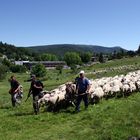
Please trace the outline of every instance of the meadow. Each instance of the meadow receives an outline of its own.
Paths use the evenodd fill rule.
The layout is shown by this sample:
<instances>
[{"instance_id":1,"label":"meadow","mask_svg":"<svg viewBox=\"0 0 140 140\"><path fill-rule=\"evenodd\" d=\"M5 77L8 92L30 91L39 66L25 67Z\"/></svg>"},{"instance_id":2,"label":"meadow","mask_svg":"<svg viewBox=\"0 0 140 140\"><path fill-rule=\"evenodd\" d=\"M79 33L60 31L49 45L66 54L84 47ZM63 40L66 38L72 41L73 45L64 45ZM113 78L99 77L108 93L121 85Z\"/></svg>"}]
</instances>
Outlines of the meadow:
<instances>
[{"instance_id":1,"label":"meadow","mask_svg":"<svg viewBox=\"0 0 140 140\"><path fill-rule=\"evenodd\" d=\"M10 87L8 80L8 78L13 74L9 73L6 78L0 82L0 140L38 140L95 140L126 140L130 136L135 136L140 137L140 99L140 92L135 93L128 97L122 98L114 98L106 100L104 99L96 105L89 105L88 110L84 110L83 103L81 106L81 113L73 113L74 109L73 107L69 107L69 108L65 110L61 110L57 113L48 112L42 107L39 115L33 115L32 102L31 96L26 103L25 100L30 86L30 82L26 82L29 77L29 74L15 74L17 78L24 88L24 97L21 105L14 108L11 106L10 97L8 91ZM84 67L80 68L85 70L88 78L99 78L105 76L113 76L123 74L139 69L140 63L140 57L136 57L132 58L126 58L118 60L110 61L106 63L101 64L97 64L90 66ZM69 70L63 70L63 73L61 74L56 70L47 70L47 74L43 81L46 90L50 90L62 84L72 80L76 77L78 72L74 74ZM121 69L115 69L119 67L122 67ZM94 72L98 72L95 74L89 72ZM99 73L98 71L104 71ZM123 68L122 66L127 66Z\"/></svg>"}]
</instances>

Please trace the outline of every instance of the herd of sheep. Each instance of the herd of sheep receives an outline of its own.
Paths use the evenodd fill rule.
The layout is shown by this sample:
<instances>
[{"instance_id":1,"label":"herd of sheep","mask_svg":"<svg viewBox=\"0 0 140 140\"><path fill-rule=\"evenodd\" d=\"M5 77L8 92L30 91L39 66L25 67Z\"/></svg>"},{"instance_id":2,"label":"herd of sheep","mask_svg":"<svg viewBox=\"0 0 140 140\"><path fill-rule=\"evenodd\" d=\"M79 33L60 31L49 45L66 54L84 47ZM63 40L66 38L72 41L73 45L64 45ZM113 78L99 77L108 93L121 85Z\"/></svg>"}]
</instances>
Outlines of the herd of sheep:
<instances>
[{"instance_id":1,"label":"herd of sheep","mask_svg":"<svg viewBox=\"0 0 140 140\"><path fill-rule=\"evenodd\" d=\"M120 76L116 75L115 77L104 77L99 79L93 80L91 80L91 84L90 93L91 99L95 97L93 96L96 96L100 98L104 97L117 96L123 96L128 95L134 92L135 91L139 91L140 89L140 70L134 72L130 72L126 75L118 75Z\"/></svg>"},{"instance_id":2,"label":"herd of sheep","mask_svg":"<svg viewBox=\"0 0 140 140\"><path fill-rule=\"evenodd\" d=\"M104 97L109 98L107 97L121 96L125 96L129 95L134 92L140 90L140 70L134 72L130 72L126 75L117 75L114 77L105 77L98 79L92 80L91 78L90 82L89 99L91 103L95 103L99 101L100 99ZM64 106L65 106L66 103L73 103L73 102L76 98L76 86L74 83L70 82L65 84L64 84L53 90L49 91L42 91L45 93L43 97L40 100L39 98L38 105L40 106L43 104L49 106L53 109L59 105ZM68 92L69 91L71 92Z\"/></svg>"}]
</instances>

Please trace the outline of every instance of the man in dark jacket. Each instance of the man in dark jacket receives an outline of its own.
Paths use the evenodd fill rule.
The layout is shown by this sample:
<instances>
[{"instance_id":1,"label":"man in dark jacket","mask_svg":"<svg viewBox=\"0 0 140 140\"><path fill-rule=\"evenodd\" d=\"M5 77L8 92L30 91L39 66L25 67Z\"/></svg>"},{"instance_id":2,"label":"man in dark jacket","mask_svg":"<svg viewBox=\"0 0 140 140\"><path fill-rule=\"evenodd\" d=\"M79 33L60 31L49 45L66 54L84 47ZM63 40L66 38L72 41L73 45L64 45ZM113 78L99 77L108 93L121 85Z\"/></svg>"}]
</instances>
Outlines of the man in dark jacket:
<instances>
[{"instance_id":1,"label":"man in dark jacket","mask_svg":"<svg viewBox=\"0 0 140 140\"><path fill-rule=\"evenodd\" d=\"M76 106L76 111L79 112L80 110L80 104L83 98L83 100L85 105L85 109L89 108L88 107L88 95L90 87L89 81L84 75L84 71L80 71L80 76L77 80L76 86L76 90L78 94Z\"/></svg>"},{"instance_id":2,"label":"man in dark jacket","mask_svg":"<svg viewBox=\"0 0 140 140\"><path fill-rule=\"evenodd\" d=\"M36 77L37 76L33 75L32 74L31 79L32 80L31 85L29 90L29 94L32 94L33 98L33 103L34 113L37 115L39 112L38 101L40 97L40 93L43 89L44 86L43 85L41 81L37 80L36 81Z\"/></svg>"},{"instance_id":3,"label":"man in dark jacket","mask_svg":"<svg viewBox=\"0 0 140 140\"><path fill-rule=\"evenodd\" d=\"M15 107L16 103L16 95L19 89L19 85L20 85L18 81L16 80L15 76L11 76L11 77L9 81L11 85L11 89L9 90L9 94L11 94L11 98L12 106Z\"/></svg>"}]
</instances>

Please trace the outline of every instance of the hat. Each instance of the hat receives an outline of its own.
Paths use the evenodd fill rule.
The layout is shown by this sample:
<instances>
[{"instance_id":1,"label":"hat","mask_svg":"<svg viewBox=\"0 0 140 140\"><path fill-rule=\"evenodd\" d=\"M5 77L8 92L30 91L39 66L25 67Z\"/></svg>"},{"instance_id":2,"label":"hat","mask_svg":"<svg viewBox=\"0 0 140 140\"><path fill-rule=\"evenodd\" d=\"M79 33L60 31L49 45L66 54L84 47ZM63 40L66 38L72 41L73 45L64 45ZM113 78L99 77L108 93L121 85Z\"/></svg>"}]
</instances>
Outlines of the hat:
<instances>
[{"instance_id":1,"label":"hat","mask_svg":"<svg viewBox=\"0 0 140 140\"><path fill-rule=\"evenodd\" d=\"M84 74L85 73L82 69L80 72L80 74Z\"/></svg>"}]
</instances>

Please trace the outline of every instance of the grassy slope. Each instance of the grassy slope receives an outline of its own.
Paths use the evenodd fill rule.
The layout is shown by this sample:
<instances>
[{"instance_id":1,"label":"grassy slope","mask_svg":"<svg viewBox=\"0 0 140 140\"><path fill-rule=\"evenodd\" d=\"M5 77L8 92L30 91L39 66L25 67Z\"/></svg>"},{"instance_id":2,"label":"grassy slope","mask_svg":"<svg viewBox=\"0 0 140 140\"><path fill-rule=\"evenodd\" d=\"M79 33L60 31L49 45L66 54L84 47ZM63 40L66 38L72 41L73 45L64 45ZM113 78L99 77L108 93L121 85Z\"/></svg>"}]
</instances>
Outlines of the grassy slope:
<instances>
[{"instance_id":1,"label":"grassy slope","mask_svg":"<svg viewBox=\"0 0 140 140\"><path fill-rule=\"evenodd\" d=\"M36 116L32 115L32 102L30 98L27 103L23 102L22 105L15 108L11 108L10 98L7 92L9 88L9 84L7 80L3 80L0 84L0 121L0 139L3 140L8 140L8 139L12 140L16 139L17 140L26 140L30 139L35 140L42 139L57 140L61 139L62 140L82 140L86 139L93 140L118 140L127 139L128 136L140 136L140 122L139 118L140 114L139 104L140 98L140 94L136 93L131 96L127 98L115 99L105 100L101 101L98 105L94 106L90 105L88 110L85 112L82 104L82 111L76 115L71 112L75 109L71 108L67 110L63 110L59 113L54 114L46 112L42 109L40 115ZM47 90L51 89L62 83L74 78L70 73L64 72L63 76L57 76L57 73L54 71L49 71L48 74L49 75L47 81L44 81ZM24 87L25 95L29 88L30 83L26 82L22 82L28 78L28 74L16 74L17 77ZM120 60L122 61L112 62L115 67L119 62L123 65L126 65L126 60ZM139 63L138 59L135 58L131 59L127 59L128 63L127 64L131 64L135 61ZM105 68L107 64L103 64L101 68ZM98 66L95 64L94 68ZM26 94L23 98L25 99ZM89 69L92 70L92 68Z\"/></svg>"}]
</instances>

